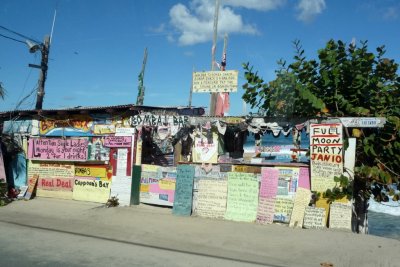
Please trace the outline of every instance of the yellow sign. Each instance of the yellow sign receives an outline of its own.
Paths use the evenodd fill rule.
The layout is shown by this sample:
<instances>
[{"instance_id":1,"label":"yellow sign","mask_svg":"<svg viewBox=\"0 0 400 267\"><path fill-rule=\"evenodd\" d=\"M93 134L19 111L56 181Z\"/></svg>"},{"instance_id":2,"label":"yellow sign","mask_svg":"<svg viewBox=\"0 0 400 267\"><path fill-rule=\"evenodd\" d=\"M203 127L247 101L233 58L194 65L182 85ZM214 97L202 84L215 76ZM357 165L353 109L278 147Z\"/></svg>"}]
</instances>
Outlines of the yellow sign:
<instances>
[{"instance_id":1,"label":"yellow sign","mask_svg":"<svg viewBox=\"0 0 400 267\"><path fill-rule=\"evenodd\" d=\"M233 165L232 168L232 172L236 172L251 173L261 173L261 167L256 166L244 165Z\"/></svg>"},{"instance_id":2,"label":"yellow sign","mask_svg":"<svg viewBox=\"0 0 400 267\"><path fill-rule=\"evenodd\" d=\"M193 72L193 92L201 93L202 92L236 92L238 87L238 70L231 70L229 71L217 71L197 72Z\"/></svg>"},{"instance_id":3,"label":"yellow sign","mask_svg":"<svg viewBox=\"0 0 400 267\"><path fill-rule=\"evenodd\" d=\"M149 184L141 184L140 187L140 192L149 192Z\"/></svg>"},{"instance_id":4,"label":"yellow sign","mask_svg":"<svg viewBox=\"0 0 400 267\"><path fill-rule=\"evenodd\" d=\"M160 180L159 181L159 186L161 190L175 190L176 181L174 180L162 179Z\"/></svg>"},{"instance_id":5,"label":"yellow sign","mask_svg":"<svg viewBox=\"0 0 400 267\"><path fill-rule=\"evenodd\" d=\"M84 166L75 166L75 176L82 177L94 177L102 179L106 179L107 175L107 171L105 167Z\"/></svg>"},{"instance_id":6,"label":"yellow sign","mask_svg":"<svg viewBox=\"0 0 400 267\"><path fill-rule=\"evenodd\" d=\"M142 172L158 172L158 170L160 166L156 165L152 165L142 164Z\"/></svg>"},{"instance_id":7,"label":"yellow sign","mask_svg":"<svg viewBox=\"0 0 400 267\"><path fill-rule=\"evenodd\" d=\"M85 132L88 132L93 123L93 119L88 116L74 116L74 117L70 119L58 118L50 120L41 120L39 123L39 131L40 135L45 135L52 130L60 128L71 128Z\"/></svg>"},{"instance_id":8,"label":"yellow sign","mask_svg":"<svg viewBox=\"0 0 400 267\"><path fill-rule=\"evenodd\" d=\"M73 200L77 200L94 202L105 203L108 201L110 193L111 185L110 181L106 181L87 179L75 179L74 183L73 194Z\"/></svg>"}]
</instances>

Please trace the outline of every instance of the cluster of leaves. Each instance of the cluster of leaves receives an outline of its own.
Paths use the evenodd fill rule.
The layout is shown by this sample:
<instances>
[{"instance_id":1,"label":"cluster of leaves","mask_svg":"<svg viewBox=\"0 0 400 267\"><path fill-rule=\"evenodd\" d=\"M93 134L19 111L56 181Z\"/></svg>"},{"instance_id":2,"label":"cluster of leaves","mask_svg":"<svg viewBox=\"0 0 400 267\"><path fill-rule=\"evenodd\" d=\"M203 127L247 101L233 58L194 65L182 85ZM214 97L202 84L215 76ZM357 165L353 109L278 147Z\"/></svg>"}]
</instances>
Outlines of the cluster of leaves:
<instances>
[{"instance_id":1,"label":"cluster of leaves","mask_svg":"<svg viewBox=\"0 0 400 267\"><path fill-rule=\"evenodd\" d=\"M351 129L357 138L355 179L362 180L354 188L355 193L364 192L367 199L370 186L374 181L383 184L398 183L400 176L400 78L398 74L398 64L393 60L384 57L386 51L384 46L378 47L375 53L370 52L366 41L360 43L359 48L354 44L347 45L341 41L330 40L325 47L318 51L318 59L307 60L299 41L294 41L295 51L294 62L288 65L284 60L278 61L279 67L276 73L276 79L267 83L255 72L249 63L243 64L247 81L243 86L245 92L242 98L254 108L260 108L266 111L266 116L305 117L385 117L386 121L384 128L373 128ZM340 192L325 192L340 197ZM351 137L348 133L346 138Z\"/></svg>"},{"instance_id":2,"label":"cluster of leaves","mask_svg":"<svg viewBox=\"0 0 400 267\"><path fill-rule=\"evenodd\" d=\"M349 200L352 199L353 195L353 185L349 179L349 178L343 175L339 176L335 176L333 180L337 183L333 189L329 189L325 192L323 193L323 197L327 199L328 203L332 203L336 200L346 198Z\"/></svg>"}]
</instances>

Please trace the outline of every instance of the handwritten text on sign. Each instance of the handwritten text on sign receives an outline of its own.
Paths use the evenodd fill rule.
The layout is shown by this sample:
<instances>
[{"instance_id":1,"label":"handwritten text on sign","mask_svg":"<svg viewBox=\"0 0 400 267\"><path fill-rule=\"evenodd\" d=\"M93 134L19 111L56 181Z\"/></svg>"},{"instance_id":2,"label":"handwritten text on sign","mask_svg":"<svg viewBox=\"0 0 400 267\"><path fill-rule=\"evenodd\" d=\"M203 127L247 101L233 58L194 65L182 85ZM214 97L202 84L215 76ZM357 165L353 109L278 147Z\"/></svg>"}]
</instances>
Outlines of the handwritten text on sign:
<instances>
[{"instance_id":1,"label":"handwritten text on sign","mask_svg":"<svg viewBox=\"0 0 400 267\"><path fill-rule=\"evenodd\" d=\"M85 166L75 165L75 176L84 177L93 177L103 179L105 179L107 174L107 170L105 166L106 165L100 166Z\"/></svg>"},{"instance_id":2,"label":"handwritten text on sign","mask_svg":"<svg viewBox=\"0 0 400 267\"><path fill-rule=\"evenodd\" d=\"M258 203L259 185L258 181L255 175L250 173L228 172L228 188L227 205L227 209L225 215L225 219L237 221L243 221L252 222L256 220Z\"/></svg>"},{"instance_id":3,"label":"handwritten text on sign","mask_svg":"<svg viewBox=\"0 0 400 267\"><path fill-rule=\"evenodd\" d=\"M67 139L55 138L34 138L29 140L29 146L28 155L30 159L53 160L83 161L86 161L88 156L88 139L86 138Z\"/></svg>"},{"instance_id":4,"label":"handwritten text on sign","mask_svg":"<svg viewBox=\"0 0 400 267\"><path fill-rule=\"evenodd\" d=\"M130 136L106 136L104 140L104 146L107 147L130 147L132 142L132 137Z\"/></svg>"},{"instance_id":5,"label":"handwritten text on sign","mask_svg":"<svg viewBox=\"0 0 400 267\"><path fill-rule=\"evenodd\" d=\"M274 218L275 208L275 203L278 187L278 182L279 170L274 168L262 168L261 184L259 194L259 199L257 217L257 221L261 223L272 223Z\"/></svg>"},{"instance_id":6,"label":"handwritten text on sign","mask_svg":"<svg viewBox=\"0 0 400 267\"><path fill-rule=\"evenodd\" d=\"M200 179L198 183L198 192L197 207L196 211L198 216L204 217L215 218L223 218L226 210L227 190L227 180L211 179Z\"/></svg>"},{"instance_id":7,"label":"handwritten text on sign","mask_svg":"<svg viewBox=\"0 0 400 267\"><path fill-rule=\"evenodd\" d=\"M55 191L71 191L72 193L73 185L73 178L43 178L39 177L38 187L39 189Z\"/></svg>"},{"instance_id":8,"label":"handwritten text on sign","mask_svg":"<svg viewBox=\"0 0 400 267\"><path fill-rule=\"evenodd\" d=\"M176 186L174 199L174 203L172 213L176 215L190 216L191 212L192 204L192 199L193 187L195 168L191 165L178 165L177 170Z\"/></svg>"},{"instance_id":9,"label":"handwritten text on sign","mask_svg":"<svg viewBox=\"0 0 400 267\"><path fill-rule=\"evenodd\" d=\"M234 70L228 71L219 71L197 72L193 72L193 92L236 92L238 85L238 71Z\"/></svg>"},{"instance_id":10,"label":"handwritten text on sign","mask_svg":"<svg viewBox=\"0 0 400 267\"><path fill-rule=\"evenodd\" d=\"M143 115L136 115L131 117L131 125L134 126L142 125L147 126L159 126L168 125L182 127L189 121L189 117L187 116L173 116L161 115L145 114Z\"/></svg>"},{"instance_id":11,"label":"handwritten text on sign","mask_svg":"<svg viewBox=\"0 0 400 267\"><path fill-rule=\"evenodd\" d=\"M311 124L310 149L311 147L311 178L312 176L311 187L312 190L321 192L335 187L334 176L340 176L343 172L343 155L342 132L342 124L338 123L334 123L332 124Z\"/></svg>"},{"instance_id":12,"label":"handwritten text on sign","mask_svg":"<svg viewBox=\"0 0 400 267\"><path fill-rule=\"evenodd\" d=\"M351 229L352 209L351 203L343 203L335 202L330 205L329 227L331 228L340 229L346 229L350 230Z\"/></svg>"},{"instance_id":13,"label":"handwritten text on sign","mask_svg":"<svg viewBox=\"0 0 400 267\"><path fill-rule=\"evenodd\" d=\"M76 200L96 202L102 203L106 203L109 198L111 185L109 181L94 180L88 179L75 179L74 182L73 195L73 199Z\"/></svg>"}]
</instances>

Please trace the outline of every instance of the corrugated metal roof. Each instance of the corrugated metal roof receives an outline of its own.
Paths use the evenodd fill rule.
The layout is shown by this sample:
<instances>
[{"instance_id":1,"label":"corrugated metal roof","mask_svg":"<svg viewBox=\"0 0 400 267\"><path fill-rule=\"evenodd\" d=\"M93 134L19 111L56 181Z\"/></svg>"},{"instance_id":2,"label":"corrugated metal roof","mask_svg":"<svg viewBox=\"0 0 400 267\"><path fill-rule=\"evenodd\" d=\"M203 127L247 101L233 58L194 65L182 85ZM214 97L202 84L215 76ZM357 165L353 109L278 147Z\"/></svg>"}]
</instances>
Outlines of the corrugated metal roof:
<instances>
[{"instance_id":1,"label":"corrugated metal roof","mask_svg":"<svg viewBox=\"0 0 400 267\"><path fill-rule=\"evenodd\" d=\"M33 110L18 110L4 111L0 111L0 117L8 117L14 115L31 115L62 112L69 112L86 111L105 110L103 111L112 110L135 110L137 111L142 110L146 111L147 110L158 110L162 109L169 110L202 110L204 115L204 107L191 107L191 108L183 106L143 106L139 106L132 104L126 104L124 105L102 106L78 106L66 108L51 109Z\"/></svg>"}]
</instances>

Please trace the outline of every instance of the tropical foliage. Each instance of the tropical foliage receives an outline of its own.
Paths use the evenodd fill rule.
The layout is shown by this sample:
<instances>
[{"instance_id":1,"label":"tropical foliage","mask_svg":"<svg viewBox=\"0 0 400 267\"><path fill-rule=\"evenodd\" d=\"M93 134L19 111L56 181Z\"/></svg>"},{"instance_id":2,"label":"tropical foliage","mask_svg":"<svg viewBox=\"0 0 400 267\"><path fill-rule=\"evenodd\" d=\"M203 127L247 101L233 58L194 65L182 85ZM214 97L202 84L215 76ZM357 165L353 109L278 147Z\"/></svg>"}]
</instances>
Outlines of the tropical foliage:
<instances>
[{"instance_id":1,"label":"tropical foliage","mask_svg":"<svg viewBox=\"0 0 400 267\"><path fill-rule=\"evenodd\" d=\"M342 197L354 189L354 196L362 194L367 200L371 193L377 201L387 201L389 197L398 201L399 196L391 185L395 184L399 190L400 166L400 78L398 72L399 65L394 60L385 57L385 46L377 47L375 53L369 51L367 42L360 42L359 46L353 44L347 45L341 41L330 40L325 47L318 51L318 59L307 59L299 41L294 41L295 51L294 61L290 64L280 59L275 81L265 82L249 63L243 64L247 81L242 88L246 90L242 98L254 108L258 108L265 111L265 116L306 117L385 117L387 121L384 128L373 128L347 129L345 138L357 136L355 181L350 184L342 177L335 177L339 187L324 194L331 198Z\"/></svg>"}]
</instances>

